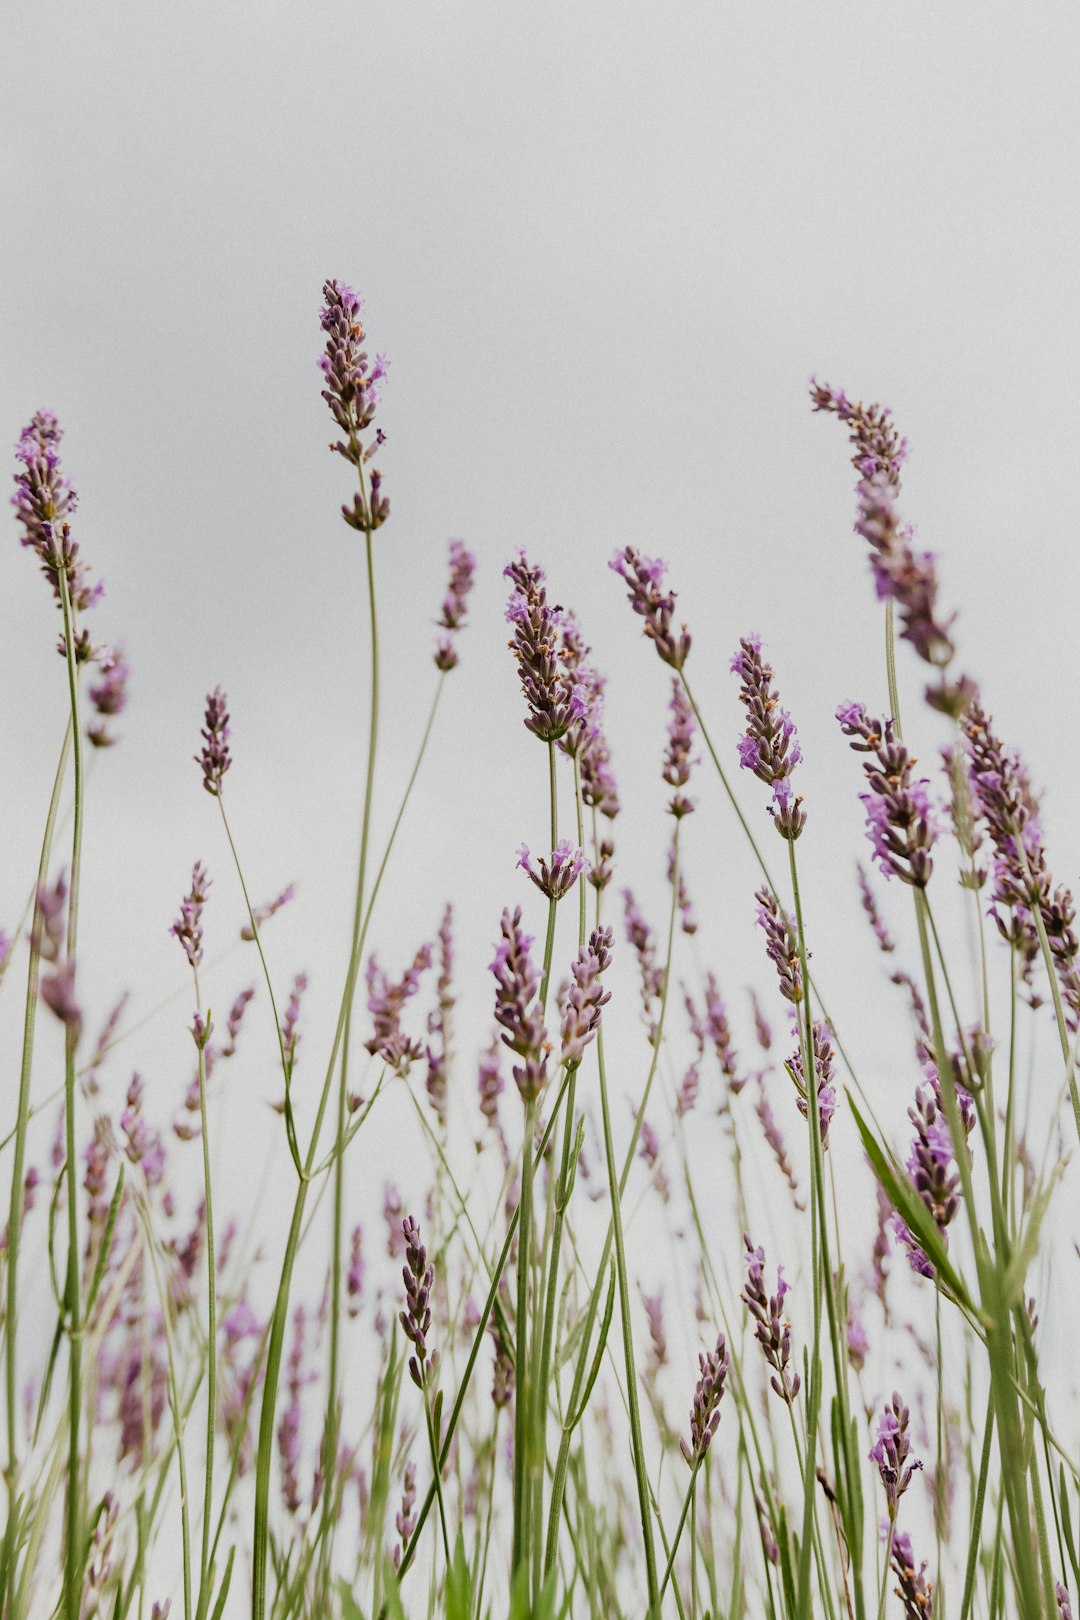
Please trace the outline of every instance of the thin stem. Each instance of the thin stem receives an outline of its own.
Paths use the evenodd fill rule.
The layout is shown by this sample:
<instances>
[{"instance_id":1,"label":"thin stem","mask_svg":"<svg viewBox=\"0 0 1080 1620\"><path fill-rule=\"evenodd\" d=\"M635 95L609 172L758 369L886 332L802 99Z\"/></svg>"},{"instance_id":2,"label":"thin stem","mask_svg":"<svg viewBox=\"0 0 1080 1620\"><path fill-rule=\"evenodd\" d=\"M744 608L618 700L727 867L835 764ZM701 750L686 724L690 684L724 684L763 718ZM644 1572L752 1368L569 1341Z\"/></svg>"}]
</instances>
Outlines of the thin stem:
<instances>
[{"instance_id":1,"label":"thin stem","mask_svg":"<svg viewBox=\"0 0 1080 1620\"><path fill-rule=\"evenodd\" d=\"M213 1501L213 1470L217 1420L217 1321L215 1244L210 1152L206 1098L206 1072L205 1045L201 1040L198 1044L198 1083L205 1192L206 1250L208 1285L207 1380L207 1421L204 1499L201 1545L200 1580L196 1620L202 1620L207 1612L211 1596L210 1567L210 1542ZM197 969L193 968L196 1009L201 1015L201 1004Z\"/></svg>"},{"instance_id":2,"label":"thin stem","mask_svg":"<svg viewBox=\"0 0 1080 1620\"><path fill-rule=\"evenodd\" d=\"M50 798L43 837L34 896L26 993L8 1228L8 1248L6 1334L6 1408L8 1451L7 1481L8 1515L3 1556L4 1580L0 1603L6 1604L9 1587L14 1579L15 1536L19 1470L17 1428L17 1280L24 1193L23 1185L40 968L40 951L36 942L40 926L38 895L48 875L59 802L73 730L69 715Z\"/></svg>"},{"instance_id":3,"label":"thin stem","mask_svg":"<svg viewBox=\"0 0 1080 1620\"><path fill-rule=\"evenodd\" d=\"M520 1568L528 1568L530 1518L527 1499L529 1430L528 1327L528 1306L532 1219L533 1163L532 1143L535 1137L536 1101L530 1097L526 1103L521 1176L522 1186L519 1204L515 1354L516 1379L514 1453L512 1577L516 1577Z\"/></svg>"},{"instance_id":4,"label":"thin stem","mask_svg":"<svg viewBox=\"0 0 1080 1620\"><path fill-rule=\"evenodd\" d=\"M79 1620L81 1605L81 1571L82 1549L81 1504L82 1493L79 1460L80 1412L82 1393L82 1343L79 1271L78 1203L76 1184L76 1096L75 1053L78 1031L69 1021L65 1028L65 1149L68 1172L67 1201L68 1248L66 1285L70 1354L69 1429L69 1470L64 1592L65 1611L69 1620ZM84 771L73 616L66 567L57 569L61 592L74 764L74 804L71 871L67 922L66 963L74 981L84 804Z\"/></svg>"}]
</instances>

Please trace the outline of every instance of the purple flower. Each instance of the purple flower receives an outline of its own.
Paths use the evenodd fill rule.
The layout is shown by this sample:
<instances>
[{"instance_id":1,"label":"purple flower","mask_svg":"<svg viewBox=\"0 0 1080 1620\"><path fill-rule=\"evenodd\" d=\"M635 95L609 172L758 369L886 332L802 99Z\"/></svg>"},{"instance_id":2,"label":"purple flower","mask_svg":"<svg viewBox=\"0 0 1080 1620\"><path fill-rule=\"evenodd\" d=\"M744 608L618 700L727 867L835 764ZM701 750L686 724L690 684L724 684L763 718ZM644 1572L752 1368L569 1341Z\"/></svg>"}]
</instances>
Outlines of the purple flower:
<instances>
[{"instance_id":1,"label":"purple flower","mask_svg":"<svg viewBox=\"0 0 1080 1620\"><path fill-rule=\"evenodd\" d=\"M103 647L96 652L96 660L100 673L100 679L89 686L88 693L91 703L100 718L88 727L88 738L96 748L111 746L117 739L109 730L107 721L123 712L127 701L127 685L130 675L130 668L120 650Z\"/></svg>"},{"instance_id":2,"label":"purple flower","mask_svg":"<svg viewBox=\"0 0 1080 1620\"><path fill-rule=\"evenodd\" d=\"M363 1238L361 1225L357 1224L354 1228L351 1236L349 1261L346 1276L347 1311L350 1318L355 1318L360 1310L366 1266L363 1254Z\"/></svg>"},{"instance_id":3,"label":"purple flower","mask_svg":"<svg viewBox=\"0 0 1080 1620\"><path fill-rule=\"evenodd\" d=\"M649 1295L641 1288L641 1296L648 1324L650 1337L650 1361L652 1377L668 1360L668 1349L664 1321L662 1292L658 1291L655 1295Z\"/></svg>"},{"instance_id":4,"label":"purple flower","mask_svg":"<svg viewBox=\"0 0 1080 1620\"><path fill-rule=\"evenodd\" d=\"M810 392L814 410L834 414L848 426L851 443L854 449L853 464L862 479L881 473L888 478L892 487L898 490L901 469L908 456L908 442L898 434L889 409L876 403L866 406L850 403L842 390L835 390L811 377Z\"/></svg>"},{"instance_id":5,"label":"purple flower","mask_svg":"<svg viewBox=\"0 0 1080 1620\"><path fill-rule=\"evenodd\" d=\"M691 638L684 623L677 633L673 631L672 622L676 601L676 593L663 591L666 564L659 560L645 557L631 545L615 552L609 565L628 585L628 598L634 611L644 618L645 635L653 640L661 659L677 671L683 668L691 646Z\"/></svg>"},{"instance_id":6,"label":"purple flower","mask_svg":"<svg viewBox=\"0 0 1080 1620\"><path fill-rule=\"evenodd\" d=\"M875 1441L868 1454L868 1459L876 1464L886 1493L890 1523L895 1523L899 1500L906 1491L916 1470L922 1467L921 1461L908 1461L911 1449L908 1437L909 1412L898 1394L894 1393L891 1404L885 1407L880 1415Z\"/></svg>"},{"instance_id":7,"label":"purple flower","mask_svg":"<svg viewBox=\"0 0 1080 1620\"><path fill-rule=\"evenodd\" d=\"M738 1094L746 1084L745 1076L740 1076L737 1057L733 1044L728 1018L715 975L710 971L706 977L705 1001L707 1030L731 1094Z\"/></svg>"},{"instance_id":8,"label":"purple flower","mask_svg":"<svg viewBox=\"0 0 1080 1620\"><path fill-rule=\"evenodd\" d=\"M386 438L379 428L366 448L362 438L372 424L381 395L380 385L387 372L387 358L379 354L372 365L364 347L366 336L361 319L363 301L353 289L332 279L324 283L320 323L326 335L325 350L318 363L327 384L322 393L344 438L331 445L331 449L362 470ZM350 507L342 507L343 518L352 527L370 534L389 517L389 499L381 494L381 475L372 467L366 490L363 479Z\"/></svg>"},{"instance_id":9,"label":"purple flower","mask_svg":"<svg viewBox=\"0 0 1080 1620\"><path fill-rule=\"evenodd\" d=\"M295 975L286 1010L281 1026L281 1038L290 1075L295 1065L297 1047L300 1038L298 1025L301 1007L301 999L308 986L307 974L301 972Z\"/></svg>"},{"instance_id":10,"label":"purple flower","mask_svg":"<svg viewBox=\"0 0 1080 1620\"><path fill-rule=\"evenodd\" d=\"M450 539L449 546L450 578L438 625L445 633L437 639L435 662L439 670L448 671L456 667L458 660L455 638L466 620L467 600L473 585L477 559L461 539Z\"/></svg>"},{"instance_id":11,"label":"purple flower","mask_svg":"<svg viewBox=\"0 0 1080 1620\"><path fill-rule=\"evenodd\" d=\"M582 851L565 839L560 841L549 858L538 857L539 873L533 868L529 847L522 844L517 853L517 866L526 872L531 880L549 900L558 901L571 889L580 873L588 871L588 863Z\"/></svg>"},{"instance_id":12,"label":"purple flower","mask_svg":"<svg viewBox=\"0 0 1080 1620\"><path fill-rule=\"evenodd\" d=\"M203 747L200 755L194 757L202 769L205 789L214 796L220 796L222 789L222 778L232 763L228 743L230 734L227 701L224 691L219 685L206 699L205 719L202 731Z\"/></svg>"},{"instance_id":13,"label":"purple flower","mask_svg":"<svg viewBox=\"0 0 1080 1620\"><path fill-rule=\"evenodd\" d=\"M58 452L63 434L56 417L48 411L38 411L23 430L15 450L20 467L15 476L15 492L11 500L22 531L21 544L35 551L59 605L63 601L62 575L65 581L72 613L84 612L99 600L104 591L100 583L92 586L68 520L77 509L77 495L62 471Z\"/></svg>"},{"instance_id":14,"label":"purple flower","mask_svg":"<svg viewBox=\"0 0 1080 1620\"><path fill-rule=\"evenodd\" d=\"M860 703L845 703L838 707L836 716L843 733L850 738L852 750L870 756L862 765L870 791L859 796L866 812L867 831L878 865L886 876L895 876L915 887L925 889L933 869L931 851L938 834L937 818L928 795L929 781L914 776L916 761L895 733L894 721L871 718Z\"/></svg>"},{"instance_id":15,"label":"purple flower","mask_svg":"<svg viewBox=\"0 0 1080 1620\"><path fill-rule=\"evenodd\" d=\"M788 712L780 706L778 693L773 685L774 672L772 666L761 658L762 644L758 635L747 635L741 639L739 649L731 660L730 668L741 680L740 700L746 708L746 732L739 742L740 766L749 770L773 790L773 803L770 809L778 832L789 841L794 841L802 831L806 820L801 798L794 796L791 785L791 773L803 758L794 725Z\"/></svg>"},{"instance_id":16,"label":"purple flower","mask_svg":"<svg viewBox=\"0 0 1080 1620\"><path fill-rule=\"evenodd\" d=\"M202 945L203 937L202 914L210 882L201 861L196 863L193 869L190 891L181 903L180 914L168 931L179 940L193 969L197 968L203 959Z\"/></svg>"},{"instance_id":17,"label":"purple flower","mask_svg":"<svg viewBox=\"0 0 1080 1620\"><path fill-rule=\"evenodd\" d=\"M415 1385L422 1390L430 1385L436 1373L438 1358L437 1353L429 1350L427 1338L431 1325L430 1295L434 1277L434 1267L428 1264L427 1252L421 1240L419 1225L410 1216L402 1223L406 1246L403 1276L407 1306L398 1314L401 1325L414 1350L409 1362L410 1374Z\"/></svg>"},{"instance_id":18,"label":"purple flower","mask_svg":"<svg viewBox=\"0 0 1080 1620\"><path fill-rule=\"evenodd\" d=\"M400 1074L406 1074L412 1062L424 1056L424 1045L405 1034L400 1025L405 1003L417 993L422 976L431 967L433 946L426 942L417 951L412 962L400 980L394 981L380 968L374 953L369 959L366 970L368 1011L372 1014L374 1029L372 1037L365 1043L366 1049Z\"/></svg>"},{"instance_id":19,"label":"purple flower","mask_svg":"<svg viewBox=\"0 0 1080 1620\"><path fill-rule=\"evenodd\" d=\"M657 1191L665 1204L669 1201L670 1190L666 1175L660 1163L660 1142L655 1129L648 1120L643 1118L640 1129L640 1138L639 1155L652 1172Z\"/></svg>"},{"instance_id":20,"label":"purple flower","mask_svg":"<svg viewBox=\"0 0 1080 1620\"><path fill-rule=\"evenodd\" d=\"M536 1099L547 1083L548 1040L539 998L539 979L530 955L531 939L521 932L521 908L503 910L500 927L501 935L491 967L496 983L495 1017L502 1030L502 1042L522 1060L511 1070L523 1101L527 1103Z\"/></svg>"},{"instance_id":21,"label":"purple flower","mask_svg":"<svg viewBox=\"0 0 1080 1620\"><path fill-rule=\"evenodd\" d=\"M1041 949L1035 922L1036 911L1041 918L1066 1007L1069 1027L1074 1034L1080 1025L1080 947L1073 925L1075 918L1072 894L1065 886L1054 886L1046 861L1038 803L1019 752L1004 745L994 732L992 721L976 695L962 718L972 793L976 809L985 824L994 850L994 884L990 912L1004 938L1030 963Z\"/></svg>"},{"instance_id":22,"label":"purple flower","mask_svg":"<svg viewBox=\"0 0 1080 1620\"><path fill-rule=\"evenodd\" d=\"M881 951L887 954L894 952L895 945L881 917L876 898L871 887L868 876L860 862L856 869L861 902Z\"/></svg>"},{"instance_id":23,"label":"purple flower","mask_svg":"<svg viewBox=\"0 0 1080 1620\"><path fill-rule=\"evenodd\" d=\"M773 1154L779 1168L790 1188L797 1209L802 1210L805 1206L799 1195L798 1185L792 1165L787 1155L784 1140L770 1105L764 1086L763 1076L759 1074L757 1078L758 1095L754 1105L765 1139Z\"/></svg>"},{"instance_id":24,"label":"purple flower","mask_svg":"<svg viewBox=\"0 0 1080 1620\"><path fill-rule=\"evenodd\" d=\"M1063 1583L1055 1582L1055 1593L1059 1614L1059 1620L1073 1620L1073 1613L1069 1594Z\"/></svg>"},{"instance_id":25,"label":"purple flower","mask_svg":"<svg viewBox=\"0 0 1080 1620\"><path fill-rule=\"evenodd\" d=\"M801 1381L798 1373L788 1373L791 1349L791 1325L782 1319L783 1303L790 1289L782 1274L782 1267L777 1268L776 1294L768 1296L764 1279L765 1258L763 1248L754 1248L748 1235L744 1234L747 1269L747 1282L741 1296L755 1323L755 1335L774 1374L770 1381L775 1392L790 1406L799 1392Z\"/></svg>"},{"instance_id":26,"label":"purple flower","mask_svg":"<svg viewBox=\"0 0 1080 1620\"><path fill-rule=\"evenodd\" d=\"M416 1464L410 1460L405 1464L403 1495L400 1509L395 1518L395 1525L400 1541L394 1552L394 1567L399 1568L406 1547L416 1527L417 1521L414 1511L416 1496Z\"/></svg>"},{"instance_id":27,"label":"purple flower","mask_svg":"<svg viewBox=\"0 0 1080 1620\"><path fill-rule=\"evenodd\" d=\"M933 1598L933 1585L926 1577L926 1564L924 1560L916 1573L910 1536L905 1532L895 1531L891 1542L891 1560L893 1569L900 1583L895 1590L903 1603L906 1620L931 1620L934 1611Z\"/></svg>"},{"instance_id":28,"label":"purple flower","mask_svg":"<svg viewBox=\"0 0 1080 1620\"><path fill-rule=\"evenodd\" d=\"M427 1019L428 1041L425 1048L427 1064L426 1089L429 1100L441 1124L445 1125L447 1112L447 1070L450 1053L450 1017L455 1001L452 990L453 944L453 908L448 904L445 908L437 936L438 968L436 1001Z\"/></svg>"},{"instance_id":29,"label":"purple flower","mask_svg":"<svg viewBox=\"0 0 1080 1620\"><path fill-rule=\"evenodd\" d=\"M625 923L627 939L637 954L641 979L641 993L650 1041L655 1039L657 1026L655 1009L663 994L665 981L664 969L657 964L655 939L638 906L631 891L627 888L623 893Z\"/></svg>"},{"instance_id":30,"label":"purple flower","mask_svg":"<svg viewBox=\"0 0 1080 1620\"><path fill-rule=\"evenodd\" d=\"M933 1064L926 1065L927 1080L917 1088L915 1102L908 1112L915 1134L907 1161L907 1168L914 1187L939 1229L944 1243L948 1243L947 1230L959 1209L960 1177L956 1164L952 1136L942 1108L939 1078ZM934 1267L898 1212L892 1219L893 1233L906 1249L911 1267L918 1274L933 1278ZM956 1093L964 1136L969 1136L976 1120L972 1098L963 1086L957 1085Z\"/></svg>"},{"instance_id":31,"label":"purple flower","mask_svg":"<svg viewBox=\"0 0 1080 1620\"><path fill-rule=\"evenodd\" d=\"M576 679L566 657L565 620L561 607L548 603L545 574L541 568L530 565L523 551L504 568L504 575L514 586L505 615L512 628L511 647L518 665L519 679L529 712L523 723L541 740L551 742L562 738L573 723L587 716L587 689Z\"/></svg>"},{"instance_id":32,"label":"purple flower","mask_svg":"<svg viewBox=\"0 0 1080 1620\"><path fill-rule=\"evenodd\" d=\"M246 942L254 942L257 929L261 929L262 925L286 905L292 901L295 895L295 885L290 884L272 900L264 904L252 908L254 927L250 921L241 927L240 938Z\"/></svg>"},{"instance_id":33,"label":"purple flower","mask_svg":"<svg viewBox=\"0 0 1080 1620\"><path fill-rule=\"evenodd\" d=\"M870 1348L869 1340L861 1317L853 1301L849 1299L845 1327L845 1338L849 1362L855 1371L861 1371L863 1367Z\"/></svg>"},{"instance_id":34,"label":"purple flower","mask_svg":"<svg viewBox=\"0 0 1080 1620\"><path fill-rule=\"evenodd\" d=\"M836 1108L836 1091L833 1082L833 1052L831 1032L827 1024L815 1020L812 1024L813 1065L815 1069L818 1117L822 1148L827 1151L829 1125ZM797 1107L804 1118L809 1118L809 1093L804 1072L802 1041L787 1063L786 1068L797 1089Z\"/></svg>"},{"instance_id":35,"label":"purple flower","mask_svg":"<svg viewBox=\"0 0 1080 1620\"><path fill-rule=\"evenodd\" d=\"M681 791L688 782L692 764L697 763L690 757L696 728L693 713L680 680L676 676L672 682L672 694L669 706L671 714L668 730L668 744L663 763L663 780L676 790L669 807L671 814L678 819L692 812L694 805Z\"/></svg>"},{"instance_id":36,"label":"purple flower","mask_svg":"<svg viewBox=\"0 0 1080 1620\"><path fill-rule=\"evenodd\" d=\"M696 1388L690 1419L691 1438L688 1444L685 1438L680 1437L680 1449L689 1466L694 1470L703 1462L719 1423L721 1401L724 1391L728 1368L728 1354L724 1334L719 1334L713 1351L699 1353L700 1376Z\"/></svg>"},{"instance_id":37,"label":"purple flower","mask_svg":"<svg viewBox=\"0 0 1080 1620\"><path fill-rule=\"evenodd\" d=\"M796 1005L801 1002L803 995L801 967L796 932L790 916L783 910L773 892L764 886L754 893L758 904L757 925L762 928L766 938L766 953L776 969L781 993L786 1000Z\"/></svg>"},{"instance_id":38,"label":"purple flower","mask_svg":"<svg viewBox=\"0 0 1080 1620\"><path fill-rule=\"evenodd\" d=\"M611 756L603 726L605 679L591 664L581 661L574 668L575 680L585 693L585 714L572 724L560 741L560 748L578 761L582 802L609 819L615 819L620 809L617 786L610 764Z\"/></svg>"},{"instance_id":39,"label":"purple flower","mask_svg":"<svg viewBox=\"0 0 1080 1620\"><path fill-rule=\"evenodd\" d=\"M581 947L571 969L573 982L567 993L562 1014L560 1063L568 1067L580 1065L584 1052L600 1025L602 1009L610 999L610 992L603 989L600 979L611 963L612 929L594 929L586 946Z\"/></svg>"}]
</instances>

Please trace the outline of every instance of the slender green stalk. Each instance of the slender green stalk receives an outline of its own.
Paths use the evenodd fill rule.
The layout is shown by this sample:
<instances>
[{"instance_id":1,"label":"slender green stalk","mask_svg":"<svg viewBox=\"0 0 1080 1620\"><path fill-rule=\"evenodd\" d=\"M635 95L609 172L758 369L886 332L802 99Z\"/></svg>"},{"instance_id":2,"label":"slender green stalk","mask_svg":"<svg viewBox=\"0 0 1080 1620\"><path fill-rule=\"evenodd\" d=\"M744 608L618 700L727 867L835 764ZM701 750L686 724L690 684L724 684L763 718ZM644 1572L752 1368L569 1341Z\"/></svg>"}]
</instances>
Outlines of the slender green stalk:
<instances>
[{"instance_id":1,"label":"slender green stalk","mask_svg":"<svg viewBox=\"0 0 1080 1620\"><path fill-rule=\"evenodd\" d=\"M323 1505L323 1543L325 1564L329 1565L333 1534L330 1510L333 1492L330 1487L336 1472L340 1415L340 1336L344 1211L344 1153L339 1151L334 1167L334 1178L327 1395L324 1435L324 1476L328 1484ZM379 727L379 635L373 555L372 530L365 530L365 550L370 628L370 692L369 737L351 951L356 956L362 929ZM348 1071L353 1011L351 1000L347 1008L340 1060L336 1137L337 1144L342 1144L347 1126Z\"/></svg>"},{"instance_id":2,"label":"slender green stalk","mask_svg":"<svg viewBox=\"0 0 1080 1620\"><path fill-rule=\"evenodd\" d=\"M515 1358L516 1389L515 1394L512 1578L516 1577L520 1569L529 1567L530 1521L528 1494L528 1452L530 1437L530 1396L528 1370L528 1315L532 1228L533 1160L531 1146L535 1137L536 1101L530 1097L526 1104L522 1157L521 1180L522 1187L519 1205Z\"/></svg>"},{"instance_id":3,"label":"slender green stalk","mask_svg":"<svg viewBox=\"0 0 1080 1620\"><path fill-rule=\"evenodd\" d=\"M78 1203L76 1180L76 1097L75 1052L78 1032L69 1022L65 1027L65 1152L68 1169L67 1204L68 1248L66 1282L70 1368L69 1401L69 1470L65 1558L64 1603L67 1620L79 1620L81 1605L82 1548L82 1490L79 1453L82 1388L82 1329L80 1305ZM73 615L66 568L57 570L60 585L69 694L74 771L74 803L71 870L67 922L66 959L74 976L75 966L84 805L84 770Z\"/></svg>"},{"instance_id":4,"label":"slender green stalk","mask_svg":"<svg viewBox=\"0 0 1080 1620\"><path fill-rule=\"evenodd\" d=\"M197 1620L204 1620L211 1599L210 1542L213 1501L213 1470L217 1423L217 1288L215 1238L206 1088L207 1078L204 1042L198 1044L198 1082L205 1196L206 1250L208 1285L207 1374L207 1416L204 1496ZM201 1003L197 968L193 968L196 1009L201 1015Z\"/></svg>"},{"instance_id":5,"label":"slender green stalk","mask_svg":"<svg viewBox=\"0 0 1080 1620\"><path fill-rule=\"evenodd\" d=\"M8 1454L6 1474L8 1513L3 1552L3 1580L0 1586L0 1608L7 1605L10 1583L14 1580L15 1537L19 1474L17 1426L17 1374L18 1264L23 1212L26 1137L30 1112L30 1095L41 955L36 940L40 925L40 909L37 896L48 875L57 815L73 728L69 716L53 784L43 836L33 903L18 1098L8 1224L8 1245L6 1291L5 1387Z\"/></svg>"}]
</instances>

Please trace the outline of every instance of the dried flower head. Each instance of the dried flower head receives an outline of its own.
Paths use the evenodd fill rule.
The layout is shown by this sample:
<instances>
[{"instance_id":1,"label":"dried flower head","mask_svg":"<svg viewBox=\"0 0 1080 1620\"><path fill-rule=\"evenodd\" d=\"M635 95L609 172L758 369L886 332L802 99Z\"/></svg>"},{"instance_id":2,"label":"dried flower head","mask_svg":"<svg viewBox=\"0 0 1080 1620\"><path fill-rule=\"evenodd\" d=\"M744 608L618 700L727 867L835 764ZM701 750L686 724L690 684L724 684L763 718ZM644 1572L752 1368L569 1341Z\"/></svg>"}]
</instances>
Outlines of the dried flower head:
<instances>
[{"instance_id":1,"label":"dried flower head","mask_svg":"<svg viewBox=\"0 0 1080 1620\"><path fill-rule=\"evenodd\" d=\"M230 734L227 701L224 691L219 686L207 696L204 725L202 730L203 746L200 754L194 757L202 769L205 790L214 796L220 796L222 789L222 778L232 763L228 743Z\"/></svg>"}]
</instances>

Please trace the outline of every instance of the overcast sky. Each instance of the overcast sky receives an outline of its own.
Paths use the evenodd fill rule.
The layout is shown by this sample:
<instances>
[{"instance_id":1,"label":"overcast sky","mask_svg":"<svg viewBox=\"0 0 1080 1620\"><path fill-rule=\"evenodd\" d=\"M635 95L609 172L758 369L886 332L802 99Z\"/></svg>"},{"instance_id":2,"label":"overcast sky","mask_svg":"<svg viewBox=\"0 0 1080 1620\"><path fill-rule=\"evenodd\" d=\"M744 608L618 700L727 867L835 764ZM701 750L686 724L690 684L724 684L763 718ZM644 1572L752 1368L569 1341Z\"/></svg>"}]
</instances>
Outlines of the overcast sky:
<instances>
[{"instance_id":1,"label":"overcast sky","mask_svg":"<svg viewBox=\"0 0 1080 1620\"><path fill-rule=\"evenodd\" d=\"M842 430L807 407L809 374L891 405L912 446L903 509L939 556L945 601L958 607L961 659L1045 786L1052 865L1075 884L1078 864L1076 467L1080 412L1077 204L1080 12L1074 4L644 3L289 5L283 0L84 4L6 7L3 25L0 439L11 443L37 406L60 414L84 553L108 586L93 632L124 643L134 670L121 747L95 761L88 810L83 930L85 983L101 1011L127 985L142 1011L185 982L178 948L165 932L197 855L212 868L209 955L234 939L239 901L216 816L192 762L204 692L220 680L232 701L236 763L227 783L235 830L257 898L296 880L299 899L268 940L276 976L312 975L301 1076L318 1085L351 910L367 687L360 544L337 516L349 470L325 451L331 424L318 392L320 284L335 275L364 291L372 345L391 355L382 464L394 515L377 539L387 691L377 826L387 826L431 693L430 646L450 535L465 536L481 560L471 624L376 932L390 966L402 963L451 897L460 909L463 1038L483 1039L490 1010L486 967L501 905L531 899L513 858L519 841L544 844L544 751L526 734L502 620L502 563L521 544L548 568L556 597L575 607L610 682L611 742L627 809L618 827L623 869L658 919L663 897L664 795L657 776L668 684L605 563L626 542L667 558L696 638L690 673L730 760L740 718L726 659L744 630L763 634L803 739L809 826L800 847L816 959L870 1078L907 1062L881 1053L850 880L861 837L857 768L831 718L840 698L885 701L880 621L852 520L852 476ZM10 524L1 577L0 924L16 920L32 874L66 704L54 606ZM769 990L751 925L754 875L704 768L686 858L702 924L699 949L738 1003L748 972ZM184 1000L129 1044L169 1116L190 1064ZM226 1115L244 1131L276 1087L268 1067ZM207 988L222 1002L254 969L233 956ZM918 713L916 743L931 760L943 728ZM914 716L921 670L905 656L901 678ZM880 1098L886 1116L903 1124L904 1094ZM0 1017L12 1029L19 999L9 984ZM743 799L764 820L762 793L748 780Z\"/></svg>"}]
</instances>

